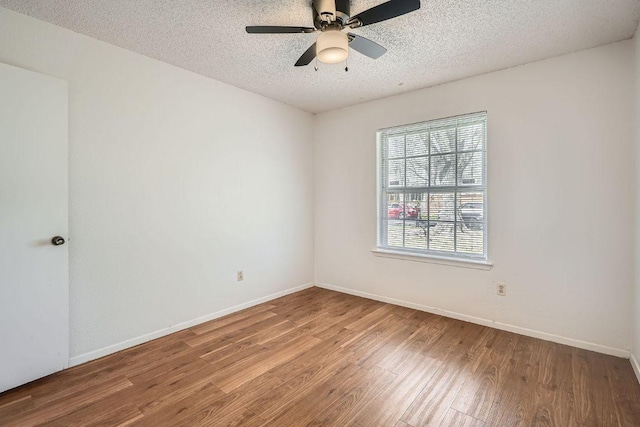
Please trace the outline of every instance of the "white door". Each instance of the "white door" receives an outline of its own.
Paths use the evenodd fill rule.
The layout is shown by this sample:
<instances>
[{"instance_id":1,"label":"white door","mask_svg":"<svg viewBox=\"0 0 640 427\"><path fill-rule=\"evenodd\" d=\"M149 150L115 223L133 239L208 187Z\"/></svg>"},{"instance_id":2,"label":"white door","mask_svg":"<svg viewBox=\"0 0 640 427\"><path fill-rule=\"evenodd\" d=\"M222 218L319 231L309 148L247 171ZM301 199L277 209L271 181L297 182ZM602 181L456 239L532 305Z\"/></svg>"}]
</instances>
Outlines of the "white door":
<instances>
[{"instance_id":1,"label":"white door","mask_svg":"<svg viewBox=\"0 0 640 427\"><path fill-rule=\"evenodd\" d=\"M67 82L0 63L0 392L63 369L69 364L69 323L68 244L52 245L52 237L68 238L68 98Z\"/></svg>"}]
</instances>

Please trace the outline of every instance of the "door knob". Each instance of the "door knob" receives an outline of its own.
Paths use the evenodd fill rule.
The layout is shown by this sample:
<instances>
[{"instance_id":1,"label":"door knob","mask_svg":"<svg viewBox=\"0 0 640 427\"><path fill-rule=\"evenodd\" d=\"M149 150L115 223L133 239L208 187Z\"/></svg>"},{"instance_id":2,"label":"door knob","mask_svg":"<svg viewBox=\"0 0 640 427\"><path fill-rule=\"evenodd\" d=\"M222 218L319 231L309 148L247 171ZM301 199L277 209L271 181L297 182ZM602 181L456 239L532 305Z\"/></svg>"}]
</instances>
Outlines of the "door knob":
<instances>
[{"instance_id":1,"label":"door knob","mask_svg":"<svg viewBox=\"0 0 640 427\"><path fill-rule=\"evenodd\" d=\"M56 246L62 245L65 243L65 239L63 237L59 236L56 236L51 239L51 243Z\"/></svg>"}]
</instances>

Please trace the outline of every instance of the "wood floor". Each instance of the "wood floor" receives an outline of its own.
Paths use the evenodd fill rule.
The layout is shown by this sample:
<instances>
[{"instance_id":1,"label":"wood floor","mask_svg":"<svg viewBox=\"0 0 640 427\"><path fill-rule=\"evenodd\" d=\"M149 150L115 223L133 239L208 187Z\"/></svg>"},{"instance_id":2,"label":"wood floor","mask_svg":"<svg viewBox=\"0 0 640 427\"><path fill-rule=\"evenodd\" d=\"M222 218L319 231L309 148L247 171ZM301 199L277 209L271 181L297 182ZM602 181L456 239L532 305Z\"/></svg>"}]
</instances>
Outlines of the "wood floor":
<instances>
[{"instance_id":1,"label":"wood floor","mask_svg":"<svg viewBox=\"0 0 640 427\"><path fill-rule=\"evenodd\" d=\"M307 426L401 427L416 426L640 426L640 390L629 361L365 299L316 288L312 288L174 334L53 375L0 395L0 426L90 426Z\"/></svg>"}]
</instances>

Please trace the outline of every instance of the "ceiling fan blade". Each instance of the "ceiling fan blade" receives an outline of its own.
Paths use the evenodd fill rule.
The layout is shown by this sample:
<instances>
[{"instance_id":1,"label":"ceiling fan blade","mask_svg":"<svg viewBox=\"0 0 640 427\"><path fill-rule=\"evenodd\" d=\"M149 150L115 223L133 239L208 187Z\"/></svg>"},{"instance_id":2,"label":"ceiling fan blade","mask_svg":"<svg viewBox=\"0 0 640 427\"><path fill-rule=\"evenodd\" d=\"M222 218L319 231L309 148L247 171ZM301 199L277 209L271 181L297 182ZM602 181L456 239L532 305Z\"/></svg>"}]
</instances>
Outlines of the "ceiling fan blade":
<instances>
[{"instance_id":1,"label":"ceiling fan blade","mask_svg":"<svg viewBox=\"0 0 640 427\"><path fill-rule=\"evenodd\" d=\"M349 46L355 50L373 59L376 59L386 53L387 49L376 43L366 38L356 35L352 33L348 33L349 41Z\"/></svg>"},{"instance_id":2,"label":"ceiling fan blade","mask_svg":"<svg viewBox=\"0 0 640 427\"><path fill-rule=\"evenodd\" d=\"M414 11L420 9L420 0L391 0L360 13L349 20L349 24L354 23L356 27L369 25L397 17Z\"/></svg>"},{"instance_id":3,"label":"ceiling fan blade","mask_svg":"<svg viewBox=\"0 0 640 427\"><path fill-rule=\"evenodd\" d=\"M279 26L246 26L246 32L252 34L274 34L297 33L309 33L317 31L315 28L307 27L301 27Z\"/></svg>"},{"instance_id":4,"label":"ceiling fan blade","mask_svg":"<svg viewBox=\"0 0 640 427\"><path fill-rule=\"evenodd\" d=\"M304 52L304 53L295 64L296 67L301 66L305 66L311 63L316 56L316 43L314 43L311 47Z\"/></svg>"}]
</instances>

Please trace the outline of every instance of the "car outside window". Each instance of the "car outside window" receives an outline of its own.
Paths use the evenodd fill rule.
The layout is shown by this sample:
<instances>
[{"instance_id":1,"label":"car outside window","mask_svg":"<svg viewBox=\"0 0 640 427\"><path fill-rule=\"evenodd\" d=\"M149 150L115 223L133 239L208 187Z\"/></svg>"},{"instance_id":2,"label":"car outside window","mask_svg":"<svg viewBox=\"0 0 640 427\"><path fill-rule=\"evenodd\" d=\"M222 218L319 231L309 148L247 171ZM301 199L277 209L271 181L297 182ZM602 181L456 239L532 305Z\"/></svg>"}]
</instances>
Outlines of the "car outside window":
<instances>
[{"instance_id":1,"label":"car outside window","mask_svg":"<svg viewBox=\"0 0 640 427\"><path fill-rule=\"evenodd\" d=\"M487 130L487 113L483 112L378 130L378 248L411 253L464 259L487 260L486 140Z\"/></svg>"}]
</instances>

